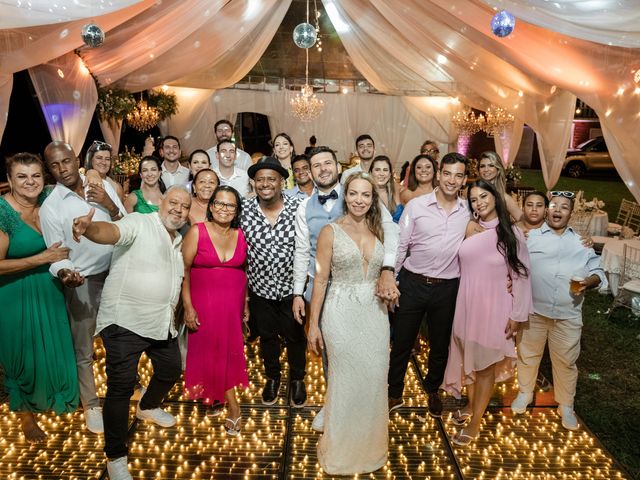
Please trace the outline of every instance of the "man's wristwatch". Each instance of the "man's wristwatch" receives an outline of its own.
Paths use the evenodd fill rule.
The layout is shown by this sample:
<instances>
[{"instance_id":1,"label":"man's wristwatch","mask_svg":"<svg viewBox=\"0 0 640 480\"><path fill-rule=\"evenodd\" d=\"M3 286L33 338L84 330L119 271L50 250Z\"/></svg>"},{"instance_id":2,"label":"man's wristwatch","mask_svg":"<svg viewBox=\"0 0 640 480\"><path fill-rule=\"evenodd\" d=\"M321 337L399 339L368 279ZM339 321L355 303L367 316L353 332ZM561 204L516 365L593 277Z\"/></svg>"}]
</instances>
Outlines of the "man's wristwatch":
<instances>
[{"instance_id":1,"label":"man's wristwatch","mask_svg":"<svg viewBox=\"0 0 640 480\"><path fill-rule=\"evenodd\" d=\"M381 271L386 271L384 270L391 271L393 273L395 273L395 268L391 266L382 266L381 269Z\"/></svg>"}]
</instances>

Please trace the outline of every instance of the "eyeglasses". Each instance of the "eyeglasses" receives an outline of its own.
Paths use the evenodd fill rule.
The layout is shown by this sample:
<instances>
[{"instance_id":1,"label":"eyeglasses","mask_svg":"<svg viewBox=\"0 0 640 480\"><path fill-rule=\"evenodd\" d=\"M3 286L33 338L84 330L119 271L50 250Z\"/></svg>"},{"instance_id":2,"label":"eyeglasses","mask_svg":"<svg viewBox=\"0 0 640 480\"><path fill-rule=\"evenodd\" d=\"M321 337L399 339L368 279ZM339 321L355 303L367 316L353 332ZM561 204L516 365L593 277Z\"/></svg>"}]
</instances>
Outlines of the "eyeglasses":
<instances>
[{"instance_id":1,"label":"eyeglasses","mask_svg":"<svg viewBox=\"0 0 640 480\"><path fill-rule=\"evenodd\" d=\"M550 196L553 197L564 197L570 199L574 198L575 197L575 193L571 191L550 191Z\"/></svg>"},{"instance_id":2,"label":"eyeglasses","mask_svg":"<svg viewBox=\"0 0 640 480\"><path fill-rule=\"evenodd\" d=\"M440 153L439 150L440 149L425 149L423 152L423 154L427 154Z\"/></svg>"},{"instance_id":3,"label":"eyeglasses","mask_svg":"<svg viewBox=\"0 0 640 480\"><path fill-rule=\"evenodd\" d=\"M90 150L95 151L107 150L111 151L113 147L109 144L105 142L94 140L90 148Z\"/></svg>"},{"instance_id":4,"label":"eyeglasses","mask_svg":"<svg viewBox=\"0 0 640 480\"><path fill-rule=\"evenodd\" d=\"M214 207L219 210L235 211L237 209L237 205L233 204L229 204L215 200L213 202Z\"/></svg>"}]
</instances>

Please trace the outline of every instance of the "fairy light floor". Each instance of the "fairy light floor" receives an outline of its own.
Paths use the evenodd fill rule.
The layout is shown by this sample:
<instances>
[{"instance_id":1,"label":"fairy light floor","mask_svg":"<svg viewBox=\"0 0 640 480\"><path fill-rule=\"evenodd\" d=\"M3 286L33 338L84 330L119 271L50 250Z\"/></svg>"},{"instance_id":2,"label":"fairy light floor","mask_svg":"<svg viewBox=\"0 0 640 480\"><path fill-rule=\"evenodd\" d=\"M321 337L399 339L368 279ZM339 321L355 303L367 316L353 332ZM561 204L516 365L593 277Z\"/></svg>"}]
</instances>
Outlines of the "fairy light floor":
<instances>
[{"instance_id":1,"label":"fairy light floor","mask_svg":"<svg viewBox=\"0 0 640 480\"><path fill-rule=\"evenodd\" d=\"M457 430L447 417L462 404L451 397L444 397L445 413L441 419L430 419L425 408L426 399L420 379L426 371L426 348L410 363L404 395L405 406L391 413L389 426L390 442L388 463L377 472L354 478L391 479L524 479L528 480L577 479L622 479L627 478L593 435L585 427L573 433L564 429L555 410L552 391L537 391L533 408L524 415L513 415L508 407L517 390L512 383L500 385L496 388L483 424L480 438L467 447L457 447L448 440ZM240 394L243 421L242 434L235 438L227 436L223 427L225 415L213 416L211 409L184 398L181 383L172 389L165 404L166 409L176 416L178 421L175 427L164 429L134 419L134 411L139 392L134 395L130 411L130 466L134 479L322 479L331 477L324 475L317 462L316 445L320 435L311 428L313 419L322 404L325 387L320 359L309 357L307 375L308 402L303 409L289 407L285 358L282 359L283 375L278 402L269 408L261 404L261 391L264 381L262 364L255 345L246 348L250 385ZM49 436L46 444L30 445L24 441L17 416L5 404L0 406L0 480L65 479L106 479L103 437L86 431L82 411L57 417L53 414L38 415L39 421ZM104 396L104 351L98 343L95 370L100 385L99 394ZM151 373L150 363L143 359L140 366L140 383L146 384Z\"/></svg>"}]
</instances>

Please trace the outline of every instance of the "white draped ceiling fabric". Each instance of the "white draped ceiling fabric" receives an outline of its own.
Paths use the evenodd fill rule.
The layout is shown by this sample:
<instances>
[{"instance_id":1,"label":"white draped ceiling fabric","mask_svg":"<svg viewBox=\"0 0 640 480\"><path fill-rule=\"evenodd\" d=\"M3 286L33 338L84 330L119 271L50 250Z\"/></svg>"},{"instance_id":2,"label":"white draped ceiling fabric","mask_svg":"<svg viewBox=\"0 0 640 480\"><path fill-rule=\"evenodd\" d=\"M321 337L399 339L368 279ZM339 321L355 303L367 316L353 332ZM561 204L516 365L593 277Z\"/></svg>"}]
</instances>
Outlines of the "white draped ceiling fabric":
<instances>
[{"instance_id":1,"label":"white draped ceiling fabric","mask_svg":"<svg viewBox=\"0 0 640 480\"><path fill-rule=\"evenodd\" d=\"M420 110L416 97L448 94L471 106L484 109L492 103L504 107L519 118L512 129L496 140L496 147L508 163L515 157L524 122L536 130L545 181L549 187L557 182L569 136L576 95L597 111L615 165L636 198L640 198L640 163L634 160L639 147L640 91L633 82L633 75L640 65L640 7L636 0L484 0L324 0L324 6L355 66L380 92L403 97L404 110L394 106L388 119L379 114L368 119L349 109L342 134L349 149L355 134L370 130L384 131L390 119L402 126L416 120L422 124L430 109ZM46 63L81 47L80 28L91 19L107 32L107 41L100 49L80 49L86 64L103 84L115 83L134 92L162 84L208 89L209 94L193 93L197 105L189 106L181 99L182 113L170 121L173 129L182 121L184 130L196 138L199 130L207 129L223 110L212 108L212 99L227 97L227 93L210 91L235 84L255 65L274 35L292 0L112 0L107 8L78 7L76 1L58 0L49 12L51 3L40 0L19 3L0 1L0 112L0 134L5 125L12 72ZM287 129L296 138L303 138L311 130L287 119L289 93L264 92L265 104L279 105L281 113L270 118L274 130ZM512 35L499 39L490 32L491 7L508 9L519 17ZM432 118L424 128L443 145L453 144L448 123ZM403 152L401 131L382 137L389 152ZM356 95L328 97L357 109L370 102ZM338 114L332 100L314 127L328 126ZM197 113L206 125L185 124ZM229 119L242 109L229 107L225 114ZM257 102L257 92L246 103Z\"/></svg>"},{"instance_id":2,"label":"white draped ceiling fabric","mask_svg":"<svg viewBox=\"0 0 640 480\"><path fill-rule=\"evenodd\" d=\"M354 139L363 132L369 132L376 141L376 153L387 155L399 165L415 156L425 138L434 139L445 149L456 140L450 133L451 104L446 97L406 98L396 96L357 94L317 94L325 103L324 113L312 122L302 123L290 113L289 102L295 93L288 91L265 92L234 89L217 90L171 87L171 91L177 95L179 104L189 106L160 126L163 134L171 133L182 139L183 148L187 151L216 144L212 126L220 118L230 119L238 112L256 112L268 116L272 133L285 132L290 133L298 151L303 151L310 136L315 134L320 144L335 147L339 159L348 159L350 154L355 151Z\"/></svg>"},{"instance_id":3,"label":"white draped ceiling fabric","mask_svg":"<svg viewBox=\"0 0 640 480\"><path fill-rule=\"evenodd\" d=\"M72 146L75 152L79 154L86 137L96 106L98 97L96 85L82 61L76 54L70 53L49 62L29 69L29 73L40 103L50 133L53 140L64 141Z\"/></svg>"}]
</instances>

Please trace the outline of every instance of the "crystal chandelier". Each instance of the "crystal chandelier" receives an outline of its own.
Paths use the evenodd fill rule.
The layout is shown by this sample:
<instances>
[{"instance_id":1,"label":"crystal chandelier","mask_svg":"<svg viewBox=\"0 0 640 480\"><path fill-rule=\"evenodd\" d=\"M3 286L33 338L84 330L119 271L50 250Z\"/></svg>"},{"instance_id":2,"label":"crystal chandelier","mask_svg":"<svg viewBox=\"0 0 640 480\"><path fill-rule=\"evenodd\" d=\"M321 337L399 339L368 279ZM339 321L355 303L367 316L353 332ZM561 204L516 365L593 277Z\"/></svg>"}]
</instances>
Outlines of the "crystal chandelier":
<instances>
[{"instance_id":1,"label":"crystal chandelier","mask_svg":"<svg viewBox=\"0 0 640 480\"><path fill-rule=\"evenodd\" d=\"M142 97L134 108L132 112L127 115L126 119L128 124L137 130L143 132L148 130L156 125L159 121L159 112L153 107L149 107L144 99Z\"/></svg>"},{"instance_id":2,"label":"crystal chandelier","mask_svg":"<svg viewBox=\"0 0 640 480\"><path fill-rule=\"evenodd\" d=\"M480 113L476 114L470 107L466 107L454 114L452 120L454 126L460 134L468 135L472 135L480 131L484 131L489 134L495 136L500 136L508 126L512 124L515 117L503 108L491 105L485 113Z\"/></svg>"},{"instance_id":3,"label":"crystal chandelier","mask_svg":"<svg viewBox=\"0 0 640 480\"><path fill-rule=\"evenodd\" d=\"M304 122L308 122L313 120L319 116L322 112L324 107L324 101L318 98L314 92L313 87L309 85L309 48L305 48L306 57L305 78L305 83L302 87L300 93L290 100L290 105L292 113L295 117ZM309 0L307 0L307 24L309 19Z\"/></svg>"},{"instance_id":4,"label":"crystal chandelier","mask_svg":"<svg viewBox=\"0 0 640 480\"><path fill-rule=\"evenodd\" d=\"M503 134L506 128L512 125L514 121L514 116L501 107L491 106L486 110L486 122L484 130L492 136L499 136Z\"/></svg>"}]
</instances>

